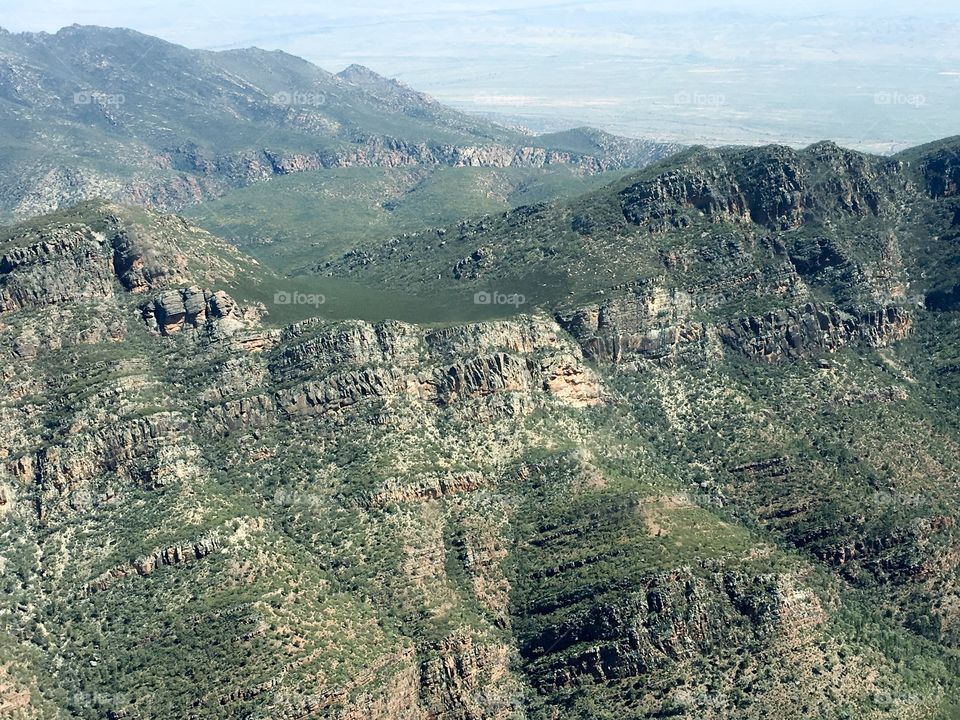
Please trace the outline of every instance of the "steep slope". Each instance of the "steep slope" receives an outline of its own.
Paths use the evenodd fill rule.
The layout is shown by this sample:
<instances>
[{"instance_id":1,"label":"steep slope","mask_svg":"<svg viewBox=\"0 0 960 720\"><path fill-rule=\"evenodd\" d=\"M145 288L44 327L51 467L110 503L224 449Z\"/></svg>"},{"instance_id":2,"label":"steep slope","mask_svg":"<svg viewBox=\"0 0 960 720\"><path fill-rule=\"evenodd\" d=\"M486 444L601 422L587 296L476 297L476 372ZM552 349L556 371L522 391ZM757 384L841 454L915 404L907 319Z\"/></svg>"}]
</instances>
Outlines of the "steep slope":
<instances>
[{"instance_id":1,"label":"steep slope","mask_svg":"<svg viewBox=\"0 0 960 720\"><path fill-rule=\"evenodd\" d=\"M957 275L960 214L956 191L960 143L952 138L889 158L871 157L822 142L799 152L780 147L710 150L696 148L576 200L525 208L448 230L442 250L429 238L407 237L356 262L356 251L328 271L419 285L522 292L533 273L556 273L561 279L536 297L578 341L586 357L608 370L633 407L657 407L645 417L659 455L673 455L685 478L719 500L742 522L820 561L852 591L878 595L871 601L913 633L943 645L945 657L956 658L958 455L956 412Z\"/></svg>"},{"instance_id":2,"label":"steep slope","mask_svg":"<svg viewBox=\"0 0 960 720\"><path fill-rule=\"evenodd\" d=\"M483 124L480 119L467 116L444 106L428 95L418 92L396 80L386 78L361 65L353 64L335 75L348 84L359 88L382 103L393 112L398 112L408 117L422 120L467 132ZM499 132L506 136L507 130L500 127ZM564 147L559 142L551 147Z\"/></svg>"},{"instance_id":3,"label":"steep slope","mask_svg":"<svg viewBox=\"0 0 960 720\"><path fill-rule=\"evenodd\" d=\"M775 146L763 148L691 149L578 198L518 208L514 211L446 228L444 248L437 248L429 236L403 237L387 247L358 247L370 261L355 269L347 257L329 272L381 279L388 274L407 283L425 283L440 274L442 284L472 285L476 279L509 284L512 274L524 274L531 268L565 276L580 292L596 291L659 272L678 276L675 284L682 285L681 273L722 274L727 270L706 259L693 266L680 255L707 254L706 247L723 243L794 243L809 234L828 233L838 241L849 235L848 244L885 227L895 229L906 222L909 231L925 221L921 214L930 201L909 166L897 160L868 156L822 142L801 151ZM748 250L765 264L782 262L770 250L767 258Z\"/></svg>"},{"instance_id":4,"label":"steep slope","mask_svg":"<svg viewBox=\"0 0 960 720\"><path fill-rule=\"evenodd\" d=\"M22 217L95 196L158 208L180 208L274 176L329 167L433 165L535 168L553 164L570 165L585 174L622 166L624 157L574 153L559 144L543 147L531 137L452 111L395 83L355 68L338 77L289 54L252 49L215 52L194 51L128 30L71 25L55 34L0 32L0 126L5 140L0 146L0 213ZM650 155L662 156L674 147L649 144Z\"/></svg>"},{"instance_id":5,"label":"steep slope","mask_svg":"<svg viewBox=\"0 0 960 720\"><path fill-rule=\"evenodd\" d=\"M0 351L6 359L0 415L0 549L0 698L12 717L408 718L805 717L942 718L956 699L958 670L953 631L956 486L943 480L960 465L954 395L937 395L933 378L949 379L951 336L920 331L954 327L952 316L910 317L911 338L881 351L848 347L828 357L787 356L778 364L713 340L672 360L585 358L583 347L548 314L446 327L310 319L276 329L235 298L260 269L227 244L174 218L96 202L6 230L0 245Z\"/></svg>"}]
</instances>

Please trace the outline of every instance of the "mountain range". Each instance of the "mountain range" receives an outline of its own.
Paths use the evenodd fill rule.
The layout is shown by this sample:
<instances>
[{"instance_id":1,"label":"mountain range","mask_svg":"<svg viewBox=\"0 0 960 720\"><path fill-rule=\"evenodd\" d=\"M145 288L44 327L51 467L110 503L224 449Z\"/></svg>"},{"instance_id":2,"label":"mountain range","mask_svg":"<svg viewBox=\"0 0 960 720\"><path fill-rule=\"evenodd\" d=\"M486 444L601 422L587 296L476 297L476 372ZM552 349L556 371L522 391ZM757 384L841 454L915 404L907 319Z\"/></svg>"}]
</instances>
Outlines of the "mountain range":
<instances>
[{"instance_id":1,"label":"mountain range","mask_svg":"<svg viewBox=\"0 0 960 720\"><path fill-rule=\"evenodd\" d=\"M275 176L333 167L447 166L540 168L546 165L566 165L584 175L622 167L638 167L673 150L678 146L619 138L590 130L535 136L452 111L429 97L356 65L334 75L290 54L250 49L215 52L192 50L126 29L72 26L53 34L0 32L0 127L6 139L0 159L0 212L19 218L95 196L160 209L178 209Z\"/></svg>"},{"instance_id":2,"label":"mountain range","mask_svg":"<svg viewBox=\"0 0 960 720\"><path fill-rule=\"evenodd\" d=\"M357 66L331 76L287 55L257 51L197 53L121 30L67 28L56 35L0 36L5 146L5 208L18 218L0 231L0 715L13 718L320 718L400 720L532 720L641 718L954 718L960 713L960 137L881 157L822 142L806 147L661 147L581 129L539 137L469 118ZM104 199L83 183L35 202L33 167L113 179ZM68 71L89 78L80 91L124 95L123 103L68 105ZM270 103L281 93L323 93L324 103L288 116ZM158 188L196 181L198 195L131 191L147 178ZM502 200L487 206L465 195L497 177ZM199 226L197 220L244 234L237 243ZM308 243L300 234L315 221L329 226ZM287 217L293 229L259 246ZM53 73L66 48L77 61Z\"/></svg>"}]
</instances>

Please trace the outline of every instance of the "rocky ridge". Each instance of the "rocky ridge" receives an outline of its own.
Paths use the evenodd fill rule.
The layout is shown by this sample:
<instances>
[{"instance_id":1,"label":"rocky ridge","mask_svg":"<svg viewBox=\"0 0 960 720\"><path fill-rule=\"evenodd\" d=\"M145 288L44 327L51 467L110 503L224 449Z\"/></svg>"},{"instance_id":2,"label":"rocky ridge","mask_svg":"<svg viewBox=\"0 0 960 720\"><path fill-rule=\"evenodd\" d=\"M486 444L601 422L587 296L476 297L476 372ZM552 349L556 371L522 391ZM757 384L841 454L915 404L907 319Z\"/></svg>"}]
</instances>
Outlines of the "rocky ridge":
<instances>
[{"instance_id":1,"label":"rocky ridge","mask_svg":"<svg viewBox=\"0 0 960 720\"><path fill-rule=\"evenodd\" d=\"M590 154L577 152L559 138L552 143L446 108L426 96L355 65L336 76L288 54L250 49L213 52L191 50L125 29L72 26L55 33L6 33L0 36L0 124L19 140L1 148L0 212L21 219L96 197L164 210L176 210L279 175L330 168L422 166L535 168L564 163L586 174L658 158L677 149L674 145L610 139ZM111 158L110 164L89 161L91 157ZM153 71L140 61L149 55Z\"/></svg>"}]
</instances>

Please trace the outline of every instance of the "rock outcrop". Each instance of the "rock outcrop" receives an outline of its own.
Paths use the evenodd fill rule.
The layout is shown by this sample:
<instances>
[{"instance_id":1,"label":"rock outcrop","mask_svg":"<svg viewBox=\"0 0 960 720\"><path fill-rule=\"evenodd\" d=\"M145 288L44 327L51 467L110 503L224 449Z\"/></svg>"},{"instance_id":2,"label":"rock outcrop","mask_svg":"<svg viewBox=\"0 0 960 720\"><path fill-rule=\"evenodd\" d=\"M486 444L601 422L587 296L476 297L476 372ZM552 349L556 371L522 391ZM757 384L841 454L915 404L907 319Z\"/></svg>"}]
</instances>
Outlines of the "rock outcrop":
<instances>
[{"instance_id":1,"label":"rock outcrop","mask_svg":"<svg viewBox=\"0 0 960 720\"><path fill-rule=\"evenodd\" d=\"M186 329L199 330L212 339L222 339L231 337L237 330L247 327L242 311L231 297L223 291L208 292L194 285L188 288L167 290L156 297L153 301L142 308L143 318L149 328L164 336L182 332Z\"/></svg>"},{"instance_id":2,"label":"rock outcrop","mask_svg":"<svg viewBox=\"0 0 960 720\"><path fill-rule=\"evenodd\" d=\"M147 576L162 566L173 566L200 560L221 549L221 539L214 535L191 542L157 549L148 555L136 559L128 564L110 569L92 581L87 586L87 592L92 593L102 591L119 581L131 575Z\"/></svg>"},{"instance_id":3,"label":"rock outcrop","mask_svg":"<svg viewBox=\"0 0 960 720\"><path fill-rule=\"evenodd\" d=\"M873 348L882 347L906 337L911 329L911 314L898 306L842 310L835 306L809 303L801 307L769 312L762 316L751 316L734 321L719 329L719 336L726 345L745 355L769 361L807 356L821 352L830 352L846 346L857 345Z\"/></svg>"},{"instance_id":4,"label":"rock outcrop","mask_svg":"<svg viewBox=\"0 0 960 720\"><path fill-rule=\"evenodd\" d=\"M812 356L850 346L882 347L907 337L912 325L911 314L901 306L857 307L842 309L833 304L809 303L800 306L774 310L759 316L748 316L729 321L699 322L691 320L691 297L686 293L676 293L665 303L670 309L665 316L650 308L650 297L630 297L614 300L604 305L559 315L558 322L580 341L586 357L615 363L632 358L660 361L686 356L702 359L711 352L711 341L718 340L729 350L754 358L769 361Z\"/></svg>"},{"instance_id":5,"label":"rock outcrop","mask_svg":"<svg viewBox=\"0 0 960 720\"><path fill-rule=\"evenodd\" d=\"M369 403L399 402L406 406L442 409L469 401L484 401L499 395L511 395L537 402L542 398L553 398L572 407L592 406L602 402L602 390L597 376L585 365L579 348L563 336L556 324L540 316L427 331L393 321L374 324L360 322L342 323L330 329L310 320L285 330L269 361L274 381L285 386L271 394L259 393L249 397L231 399L208 409L208 427L225 433L249 423L256 425L272 424L281 418L309 417L373 407ZM295 382L306 375L312 378L306 382Z\"/></svg>"},{"instance_id":6,"label":"rock outcrop","mask_svg":"<svg viewBox=\"0 0 960 720\"><path fill-rule=\"evenodd\" d=\"M870 158L825 142L799 151L777 146L739 151L696 150L675 169L624 189L620 194L624 217L631 223L656 232L687 227L698 217L714 223L755 224L775 230L798 228L811 219L821 222L835 216L863 217L870 216L890 217L896 212L899 198L909 193L909 179L904 165L896 161Z\"/></svg>"},{"instance_id":7,"label":"rock outcrop","mask_svg":"<svg viewBox=\"0 0 960 720\"><path fill-rule=\"evenodd\" d=\"M709 654L719 646L777 642L784 635L810 635L827 617L817 597L796 588L791 578L776 576L748 576L735 572L696 573L690 567L648 576L643 586L621 594L613 601L600 601L586 612L567 617L562 624L549 626L524 642L520 651L536 665L536 682L541 690L551 691L587 677L599 682L653 673L667 666Z\"/></svg>"}]
</instances>

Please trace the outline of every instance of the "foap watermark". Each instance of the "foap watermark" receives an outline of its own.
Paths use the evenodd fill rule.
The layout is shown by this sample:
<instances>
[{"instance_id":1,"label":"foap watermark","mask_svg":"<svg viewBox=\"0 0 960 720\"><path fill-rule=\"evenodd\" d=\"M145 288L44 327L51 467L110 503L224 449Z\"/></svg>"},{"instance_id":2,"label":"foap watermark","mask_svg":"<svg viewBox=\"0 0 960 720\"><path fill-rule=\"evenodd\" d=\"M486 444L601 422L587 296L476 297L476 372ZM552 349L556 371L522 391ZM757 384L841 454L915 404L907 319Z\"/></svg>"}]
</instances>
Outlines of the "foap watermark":
<instances>
[{"instance_id":1,"label":"foap watermark","mask_svg":"<svg viewBox=\"0 0 960 720\"><path fill-rule=\"evenodd\" d=\"M883 708L888 708L899 705L923 705L927 700L924 696L917 693L898 691L888 691L880 690L874 692L871 698L873 703Z\"/></svg>"},{"instance_id":2,"label":"foap watermark","mask_svg":"<svg viewBox=\"0 0 960 720\"><path fill-rule=\"evenodd\" d=\"M909 106L918 108L927 104L927 100L925 96L921 94L911 93L905 93L897 91L879 91L874 94L874 104L879 105L891 105Z\"/></svg>"},{"instance_id":3,"label":"foap watermark","mask_svg":"<svg viewBox=\"0 0 960 720\"><path fill-rule=\"evenodd\" d=\"M86 708L110 708L115 709L130 705L130 699L127 695L96 692L92 692L80 691L73 694L72 700L75 705Z\"/></svg>"},{"instance_id":4,"label":"foap watermark","mask_svg":"<svg viewBox=\"0 0 960 720\"><path fill-rule=\"evenodd\" d=\"M309 293L285 291L275 291L272 302L276 305L310 305L316 307L325 304L326 298L323 294L317 293Z\"/></svg>"},{"instance_id":5,"label":"foap watermark","mask_svg":"<svg viewBox=\"0 0 960 720\"><path fill-rule=\"evenodd\" d=\"M479 305L510 305L516 307L526 304L526 298L523 294L515 293L506 293L495 291L480 291L474 294L474 304Z\"/></svg>"},{"instance_id":6,"label":"foap watermark","mask_svg":"<svg viewBox=\"0 0 960 720\"><path fill-rule=\"evenodd\" d=\"M320 92L288 91L281 91L273 94L271 100L273 104L284 106L299 106L318 107L326 104L326 97L324 93Z\"/></svg>"},{"instance_id":7,"label":"foap watermark","mask_svg":"<svg viewBox=\"0 0 960 720\"><path fill-rule=\"evenodd\" d=\"M674 96L674 103L677 105L687 105L711 107L717 107L726 104L726 99L724 95L719 93L710 93L695 91L684 91L677 92Z\"/></svg>"},{"instance_id":8,"label":"foap watermark","mask_svg":"<svg viewBox=\"0 0 960 720\"><path fill-rule=\"evenodd\" d=\"M273 498L274 503L282 507L317 508L323 506L323 498L318 495L310 493L306 493L296 490L278 488L275 492Z\"/></svg>"},{"instance_id":9,"label":"foap watermark","mask_svg":"<svg viewBox=\"0 0 960 720\"><path fill-rule=\"evenodd\" d=\"M483 715L498 715L523 708L527 700L526 694L517 689L492 687L494 688L481 688L470 694L469 698L477 709L484 711Z\"/></svg>"},{"instance_id":10,"label":"foap watermark","mask_svg":"<svg viewBox=\"0 0 960 720\"><path fill-rule=\"evenodd\" d=\"M872 499L875 504L882 506L905 507L920 507L927 503L923 495L915 494L905 494L886 491L877 491L872 495Z\"/></svg>"},{"instance_id":11,"label":"foap watermark","mask_svg":"<svg viewBox=\"0 0 960 720\"><path fill-rule=\"evenodd\" d=\"M90 90L82 90L73 93L73 101L75 105L89 105L93 104L117 107L125 103L125 96L121 93L108 93Z\"/></svg>"}]
</instances>

